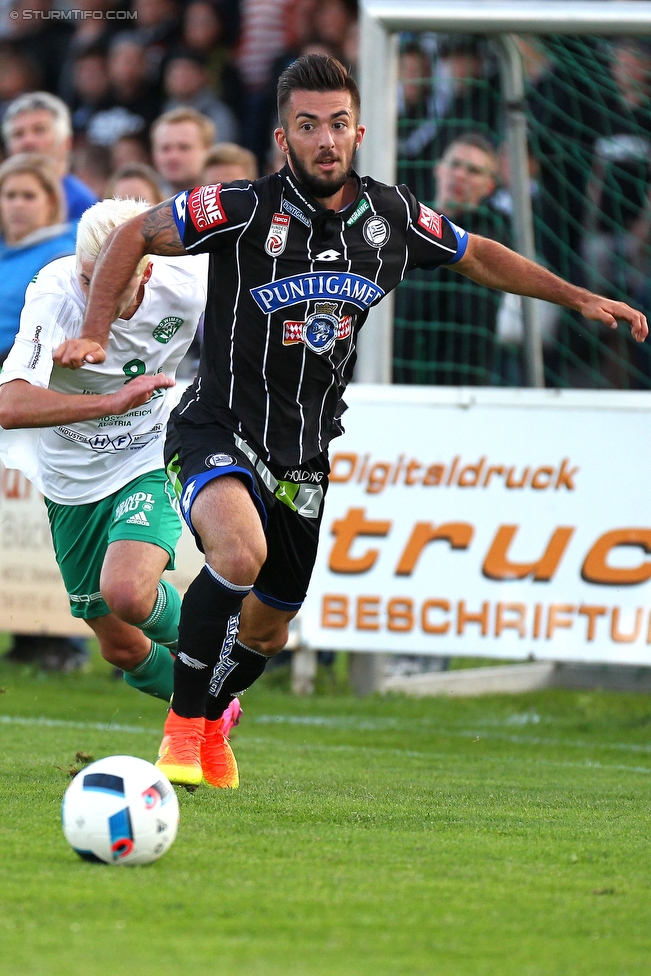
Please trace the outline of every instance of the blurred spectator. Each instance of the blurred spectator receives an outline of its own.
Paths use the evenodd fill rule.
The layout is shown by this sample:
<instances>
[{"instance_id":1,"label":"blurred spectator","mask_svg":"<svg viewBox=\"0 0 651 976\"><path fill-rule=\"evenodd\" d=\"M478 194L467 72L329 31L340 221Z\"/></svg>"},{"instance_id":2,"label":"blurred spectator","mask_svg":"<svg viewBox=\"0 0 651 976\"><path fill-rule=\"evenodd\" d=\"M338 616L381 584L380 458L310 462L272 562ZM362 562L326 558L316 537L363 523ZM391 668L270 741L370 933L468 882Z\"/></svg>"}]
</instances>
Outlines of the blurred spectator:
<instances>
[{"instance_id":1,"label":"blurred spectator","mask_svg":"<svg viewBox=\"0 0 651 976\"><path fill-rule=\"evenodd\" d=\"M68 108L59 98L46 92L33 92L21 96L10 104L6 111L2 124L2 133L9 155L27 152L39 152L46 155L55 168L58 176L61 180L67 204L67 220L77 220L86 209L97 201L97 197L80 179L68 172L70 151L72 139L70 114Z\"/></svg>"},{"instance_id":2,"label":"blurred spectator","mask_svg":"<svg viewBox=\"0 0 651 976\"><path fill-rule=\"evenodd\" d=\"M431 170L430 164L423 160L416 161L423 147L433 137L433 130L429 121L434 117L434 105L432 89L432 67L429 55L415 42L410 42L402 51L399 58L398 95L398 156L404 160L401 166L400 177L414 193L427 198L431 193L431 184L429 171L425 183L430 193L421 191L419 177L422 170ZM423 133L428 134L423 145Z\"/></svg>"},{"instance_id":3,"label":"blurred spectator","mask_svg":"<svg viewBox=\"0 0 651 976\"><path fill-rule=\"evenodd\" d=\"M142 135L124 135L115 141L110 148L112 170L114 171L125 165L132 163L140 163L149 164L151 160L148 143Z\"/></svg>"},{"instance_id":4,"label":"blurred spectator","mask_svg":"<svg viewBox=\"0 0 651 976\"><path fill-rule=\"evenodd\" d=\"M166 111L185 106L190 107L212 120L216 130L216 140L222 142L237 142L239 137L239 128L237 120L231 109L210 90L206 58L203 54L187 50L180 50L170 56L165 65L163 77L163 85L167 101L164 107Z\"/></svg>"},{"instance_id":5,"label":"blurred spectator","mask_svg":"<svg viewBox=\"0 0 651 976\"><path fill-rule=\"evenodd\" d=\"M203 185L232 182L236 180L248 180L253 181L258 178L257 160L252 152L238 145L230 143L220 143L209 149L204 161L204 168L200 178Z\"/></svg>"},{"instance_id":6,"label":"blurred spectator","mask_svg":"<svg viewBox=\"0 0 651 976\"><path fill-rule=\"evenodd\" d=\"M183 47L203 55L207 58L207 69L210 86L214 94L234 112L240 121L243 113L244 88L241 75L225 36L225 26L222 6L211 0L194 0L186 6L183 17Z\"/></svg>"},{"instance_id":7,"label":"blurred spectator","mask_svg":"<svg viewBox=\"0 0 651 976\"><path fill-rule=\"evenodd\" d=\"M158 118L152 128L152 156L155 169L164 182L166 190L170 195L200 184L206 153L214 139L214 127L212 121L191 108L179 108L165 113Z\"/></svg>"},{"instance_id":8,"label":"blurred spectator","mask_svg":"<svg viewBox=\"0 0 651 976\"><path fill-rule=\"evenodd\" d=\"M0 121L2 120L10 102L23 94L32 91L39 86L39 75L37 67L31 60L22 55L12 52L11 49L3 46L0 50Z\"/></svg>"},{"instance_id":9,"label":"blurred spectator","mask_svg":"<svg viewBox=\"0 0 651 976\"><path fill-rule=\"evenodd\" d=\"M123 135L141 133L146 134L160 111L161 100L158 91L149 80L145 51L139 32L125 32L116 34L109 47L108 71L111 87L108 106L92 115L88 123L87 134L89 141L108 146Z\"/></svg>"},{"instance_id":10,"label":"blurred spectator","mask_svg":"<svg viewBox=\"0 0 651 976\"><path fill-rule=\"evenodd\" d=\"M501 87L488 40L471 34L439 35L430 116L413 126L408 138L400 149L401 171L414 177L415 182L410 188L422 199L432 198L432 160L440 159L452 141L465 132L474 131L492 140L496 138L501 129Z\"/></svg>"},{"instance_id":11,"label":"blurred spectator","mask_svg":"<svg viewBox=\"0 0 651 976\"><path fill-rule=\"evenodd\" d=\"M294 0L243 0L241 35L238 53L238 63L246 91L246 106L242 131L244 145L254 152L261 166L263 165L268 149L269 131L273 123L273 116L270 112L269 87L274 60L290 47L286 18Z\"/></svg>"},{"instance_id":12,"label":"blurred spectator","mask_svg":"<svg viewBox=\"0 0 651 976\"><path fill-rule=\"evenodd\" d=\"M139 199L146 200L152 207L162 202L165 198L161 184L155 171L149 166L139 163L132 163L124 166L117 170L109 181L106 188L106 197Z\"/></svg>"},{"instance_id":13,"label":"blurred spectator","mask_svg":"<svg viewBox=\"0 0 651 976\"><path fill-rule=\"evenodd\" d=\"M179 28L178 5L174 0L135 0L132 6L137 16L136 20L138 37L145 51L145 70L148 78L155 82L159 79L161 64L178 41Z\"/></svg>"},{"instance_id":14,"label":"blurred spectator","mask_svg":"<svg viewBox=\"0 0 651 976\"><path fill-rule=\"evenodd\" d=\"M429 272L421 270L412 271L397 291L396 302L395 382L446 385L484 385L499 384L499 375L494 360L497 317L501 299L501 293L467 280L452 270L442 266L433 283ZM497 186L498 156L492 145L479 133L468 132L452 142L435 168L436 185L435 210L443 213L468 232L508 243L510 238L508 218L490 207L489 198Z\"/></svg>"},{"instance_id":15,"label":"blurred spectator","mask_svg":"<svg viewBox=\"0 0 651 976\"><path fill-rule=\"evenodd\" d=\"M20 153L6 160L0 167L0 352L1 364L12 346L17 331L26 288L33 277L44 265L57 258L75 252L75 229L65 221L65 201L57 172L45 155L34 153Z\"/></svg>"},{"instance_id":16,"label":"blurred spectator","mask_svg":"<svg viewBox=\"0 0 651 976\"><path fill-rule=\"evenodd\" d=\"M97 112L108 108L111 102L111 86L108 71L107 55L103 47L95 46L79 51L73 60L71 88L68 103L71 113L74 133L85 134L91 118Z\"/></svg>"},{"instance_id":17,"label":"blurred spectator","mask_svg":"<svg viewBox=\"0 0 651 976\"><path fill-rule=\"evenodd\" d=\"M8 32L5 38L10 42L14 52L27 58L39 67L39 84L47 91L58 91L61 72L73 33L72 23L56 19L45 19L55 5L49 0L14 0L11 5L12 11L16 16L8 21Z\"/></svg>"},{"instance_id":18,"label":"blurred spectator","mask_svg":"<svg viewBox=\"0 0 651 976\"><path fill-rule=\"evenodd\" d=\"M356 22L358 13L358 5L357 0L319 0L314 9L312 34L314 38L333 46L337 52L341 52L345 45L349 31Z\"/></svg>"},{"instance_id":19,"label":"blurred spectator","mask_svg":"<svg viewBox=\"0 0 651 976\"><path fill-rule=\"evenodd\" d=\"M72 170L75 175L84 182L99 199L104 199L106 186L112 172L111 153L107 147L98 145L88 144L73 150L72 159Z\"/></svg>"},{"instance_id":20,"label":"blurred spectator","mask_svg":"<svg viewBox=\"0 0 651 976\"><path fill-rule=\"evenodd\" d=\"M640 296L646 286L651 270L650 252L651 208L651 47L648 41L622 39L613 45L611 70L612 86L602 103L597 130L600 134L594 144L594 161L588 187L588 205L582 251L588 274L588 286L611 297L623 292L632 297Z\"/></svg>"}]
</instances>

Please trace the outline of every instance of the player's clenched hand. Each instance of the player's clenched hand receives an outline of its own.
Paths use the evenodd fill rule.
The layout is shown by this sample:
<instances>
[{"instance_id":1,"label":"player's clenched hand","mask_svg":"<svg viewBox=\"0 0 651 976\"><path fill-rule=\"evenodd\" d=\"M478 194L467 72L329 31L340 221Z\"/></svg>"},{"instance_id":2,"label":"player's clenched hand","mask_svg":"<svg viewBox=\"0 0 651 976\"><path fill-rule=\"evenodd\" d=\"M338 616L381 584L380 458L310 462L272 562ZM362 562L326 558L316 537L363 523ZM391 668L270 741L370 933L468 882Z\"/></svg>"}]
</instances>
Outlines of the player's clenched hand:
<instances>
[{"instance_id":1,"label":"player's clenched hand","mask_svg":"<svg viewBox=\"0 0 651 976\"><path fill-rule=\"evenodd\" d=\"M99 364L105 360L106 353L102 345L94 340L84 338L65 340L53 353L54 362L57 366L73 369L77 369L86 364Z\"/></svg>"},{"instance_id":2,"label":"player's clenched hand","mask_svg":"<svg viewBox=\"0 0 651 976\"><path fill-rule=\"evenodd\" d=\"M625 303L613 301L592 294L579 308L582 315L588 319L602 322L612 329L617 328L618 320L626 321L631 326L631 333L636 341L643 342L647 337L649 330L645 316Z\"/></svg>"},{"instance_id":3,"label":"player's clenched hand","mask_svg":"<svg viewBox=\"0 0 651 976\"><path fill-rule=\"evenodd\" d=\"M122 414L134 408L145 404L156 389L168 388L175 386L175 380L162 374L151 375L143 375L130 380L118 391L110 396L112 412L117 415Z\"/></svg>"}]
</instances>

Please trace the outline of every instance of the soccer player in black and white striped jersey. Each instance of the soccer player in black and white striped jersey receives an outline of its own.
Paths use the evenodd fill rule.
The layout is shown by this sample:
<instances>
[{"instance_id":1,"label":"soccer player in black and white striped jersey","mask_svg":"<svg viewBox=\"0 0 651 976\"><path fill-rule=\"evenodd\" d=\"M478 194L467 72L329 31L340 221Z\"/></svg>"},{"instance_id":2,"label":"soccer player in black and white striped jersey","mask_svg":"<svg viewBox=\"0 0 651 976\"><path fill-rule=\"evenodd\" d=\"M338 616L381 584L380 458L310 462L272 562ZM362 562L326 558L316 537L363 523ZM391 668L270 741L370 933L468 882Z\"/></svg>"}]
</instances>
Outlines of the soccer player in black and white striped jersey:
<instances>
[{"instance_id":1,"label":"soccer player in black and white striped jersey","mask_svg":"<svg viewBox=\"0 0 651 976\"><path fill-rule=\"evenodd\" d=\"M211 253L203 352L197 377L171 418L166 449L168 471L177 485L182 511L206 557L206 565L187 591L182 610L173 704L166 723L159 764L172 780L189 784L201 781L201 755L211 755L216 765L235 765L214 732L226 704L261 675L267 659L285 646L289 621L302 605L315 557L323 500L328 484L328 443L342 431L343 393L354 369L356 337L371 307L396 286L410 269L447 265L481 284L575 308L587 318L615 327L619 318L629 323L639 342L648 334L645 317L624 303L613 302L573 286L494 241L470 234L417 200L405 186L388 186L355 174L352 161L365 133L359 121L359 91L344 67L332 57L308 55L291 64L279 80L277 144L288 159L283 170L264 179L201 187L181 193L119 229L100 257L94 274L82 338L63 345L56 355L60 364L73 367L102 358L116 298L142 254Z\"/></svg>"}]
</instances>

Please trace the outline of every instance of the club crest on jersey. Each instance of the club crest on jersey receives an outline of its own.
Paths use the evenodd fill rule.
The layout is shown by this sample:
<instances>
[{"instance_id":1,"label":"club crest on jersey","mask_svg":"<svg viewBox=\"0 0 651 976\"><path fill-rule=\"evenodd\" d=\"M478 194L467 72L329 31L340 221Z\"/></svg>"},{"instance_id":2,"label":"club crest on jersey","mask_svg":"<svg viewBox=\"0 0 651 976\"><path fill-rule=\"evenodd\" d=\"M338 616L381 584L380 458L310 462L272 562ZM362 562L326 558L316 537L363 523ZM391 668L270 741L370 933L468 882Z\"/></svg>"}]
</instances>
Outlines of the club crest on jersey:
<instances>
[{"instance_id":1,"label":"club crest on jersey","mask_svg":"<svg viewBox=\"0 0 651 976\"><path fill-rule=\"evenodd\" d=\"M384 217L375 215L370 217L365 221L362 232L365 240L371 247L381 248L388 240L390 236L390 227L388 222Z\"/></svg>"},{"instance_id":2,"label":"club crest on jersey","mask_svg":"<svg viewBox=\"0 0 651 976\"><path fill-rule=\"evenodd\" d=\"M265 244L265 249L266 253L273 257L277 257L285 251L291 218L287 214L274 213Z\"/></svg>"},{"instance_id":3,"label":"club crest on jersey","mask_svg":"<svg viewBox=\"0 0 651 976\"><path fill-rule=\"evenodd\" d=\"M284 321L283 345L291 345L301 342L305 344L310 350L318 355L322 355L330 351L337 340L349 337L352 327L352 318L349 314L339 319L337 314L339 309L338 303L332 302L316 302L315 311L304 321Z\"/></svg>"},{"instance_id":4,"label":"club crest on jersey","mask_svg":"<svg viewBox=\"0 0 651 976\"><path fill-rule=\"evenodd\" d=\"M227 218L222 207L220 197L222 183L198 187L190 193L187 202L187 206L193 225L197 230L202 231L209 227L227 222Z\"/></svg>"},{"instance_id":5,"label":"club crest on jersey","mask_svg":"<svg viewBox=\"0 0 651 976\"><path fill-rule=\"evenodd\" d=\"M442 237L443 229L442 216L430 208L421 203L418 221L419 225L439 239Z\"/></svg>"},{"instance_id":6,"label":"club crest on jersey","mask_svg":"<svg viewBox=\"0 0 651 976\"><path fill-rule=\"evenodd\" d=\"M176 316L168 316L162 320L154 330L152 335L155 340L163 344L167 344L171 340L183 323L183 319Z\"/></svg>"}]
</instances>

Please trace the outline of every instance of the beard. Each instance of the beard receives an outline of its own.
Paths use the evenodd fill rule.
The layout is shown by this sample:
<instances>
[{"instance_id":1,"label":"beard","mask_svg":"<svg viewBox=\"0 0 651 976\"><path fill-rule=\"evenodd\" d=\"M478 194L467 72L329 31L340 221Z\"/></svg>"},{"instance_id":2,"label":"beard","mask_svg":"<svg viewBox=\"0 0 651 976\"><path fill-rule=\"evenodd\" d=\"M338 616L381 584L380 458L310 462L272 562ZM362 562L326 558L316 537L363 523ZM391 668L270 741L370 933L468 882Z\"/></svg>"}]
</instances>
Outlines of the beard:
<instances>
[{"instance_id":1,"label":"beard","mask_svg":"<svg viewBox=\"0 0 651 976\"><path fill-rule=\"evenodd\" d=\"M351 176L356 149L352 153L351 158L344 172L338 175L333 174L328 176L315 176L308 171L300 160L288 139L286 139L293 170L299 182L314 198L319 199L327 198L338 192L346 183Z\"/></svg>"}]
</instances>

